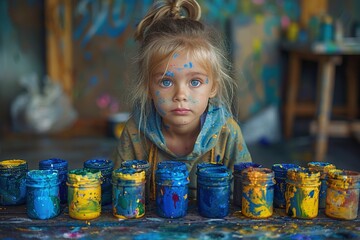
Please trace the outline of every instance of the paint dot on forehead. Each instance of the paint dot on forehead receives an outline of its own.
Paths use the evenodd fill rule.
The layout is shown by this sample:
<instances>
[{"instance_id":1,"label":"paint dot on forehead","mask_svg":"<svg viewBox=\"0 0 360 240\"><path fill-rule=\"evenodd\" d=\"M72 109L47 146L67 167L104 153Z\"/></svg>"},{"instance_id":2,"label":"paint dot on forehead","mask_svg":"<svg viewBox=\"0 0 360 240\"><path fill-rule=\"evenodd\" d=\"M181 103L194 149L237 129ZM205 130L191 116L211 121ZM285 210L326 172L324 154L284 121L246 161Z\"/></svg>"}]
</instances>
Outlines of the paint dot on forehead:
<instances>
[{"instance_id":1,"label":"paint dot on forehead","mask_svg":"<svg viewBox=\"0 0 360 240\"><path fill-rule=\"evenodd\" d=\"M174 77L175 76L173 72L169 71L168 70L165 74L165 76Z\"/></svg>"},{"instance_id":2,"label":"paint dot on forehead","mask_svg":"<svg viewBox=\"0 0 360 240\"><path fill-rule=\"evenodd\" d=\"M174 59L178 57L180 55L178 53L174 53L173 57Z\"/></svg>"},{"instance_id":3,"label":"paint dot on forehead","mask_svg":"<svg viewBox=\"0 0 360 240\"><path fill-rule=\"evenodd\" d=\"M192 62L191 62L184 64L184 68L192 68L193 66Z\"/></svg>"}]
</instances>

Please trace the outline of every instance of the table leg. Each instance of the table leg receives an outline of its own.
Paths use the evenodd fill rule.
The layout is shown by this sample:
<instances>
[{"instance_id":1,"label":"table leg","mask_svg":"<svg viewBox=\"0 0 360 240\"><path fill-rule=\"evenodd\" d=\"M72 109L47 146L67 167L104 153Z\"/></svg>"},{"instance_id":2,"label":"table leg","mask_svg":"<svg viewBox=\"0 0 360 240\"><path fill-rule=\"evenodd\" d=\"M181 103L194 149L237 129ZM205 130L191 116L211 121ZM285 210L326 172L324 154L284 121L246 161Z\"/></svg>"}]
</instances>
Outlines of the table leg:
<instances>
[{"instance_id":1,"label":"table leg","mask_svg":"<svg viewBox=\"0 0 360 240\"><path fill-rule=\"evenodd\" d=\"M335 73L335 69L336 65L340 63L341 58L337 56L328 56L325 60L322 65L321 76L320 99L318 110L318 129L315 150L315 161L325 161L326 151L327 153L328 135L328 127L331 115L331 111L333 96L333 92Z\"/></svg>"}]
</instances>

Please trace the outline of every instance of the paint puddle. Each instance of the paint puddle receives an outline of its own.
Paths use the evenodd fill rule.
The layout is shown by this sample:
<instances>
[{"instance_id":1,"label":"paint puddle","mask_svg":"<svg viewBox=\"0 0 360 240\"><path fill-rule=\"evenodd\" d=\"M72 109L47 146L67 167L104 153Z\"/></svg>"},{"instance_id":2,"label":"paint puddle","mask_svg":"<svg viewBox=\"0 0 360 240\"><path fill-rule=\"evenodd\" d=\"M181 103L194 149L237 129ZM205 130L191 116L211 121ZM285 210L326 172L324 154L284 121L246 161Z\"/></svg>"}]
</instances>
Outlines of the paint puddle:
<instances>
[{"instance_id":1,"label":"paint puddle","mask_svg":"<svg viewBox=\"0 0 360 240\"><path fill-rule=\"evenodd\" d=\"M84 237L86 234L80 232L81 228L79 227L74 228L72 231L71 231L63 234L63 237L67 239L76 239Z\"/></svg>"}]
</instances>

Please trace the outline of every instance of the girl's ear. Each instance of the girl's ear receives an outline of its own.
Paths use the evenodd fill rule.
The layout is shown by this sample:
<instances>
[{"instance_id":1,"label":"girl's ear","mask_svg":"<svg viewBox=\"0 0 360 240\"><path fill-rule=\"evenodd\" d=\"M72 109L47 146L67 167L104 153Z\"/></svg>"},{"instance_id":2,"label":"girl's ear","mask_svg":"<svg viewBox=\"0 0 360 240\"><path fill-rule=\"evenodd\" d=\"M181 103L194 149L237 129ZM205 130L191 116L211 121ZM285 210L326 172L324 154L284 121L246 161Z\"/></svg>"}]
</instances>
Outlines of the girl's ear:
<instances>
[{"instance_id":1,"label":"girl's ear","mask_svg":"<svg viewBox=\"0 0 360 240\"><path fill-rule=\"evenodd\" d=\"M212 98L216 96L218 91L218 86L219 85L215 84L212 89L210 93L210 98Z\"/></svg>"}]
</instances>

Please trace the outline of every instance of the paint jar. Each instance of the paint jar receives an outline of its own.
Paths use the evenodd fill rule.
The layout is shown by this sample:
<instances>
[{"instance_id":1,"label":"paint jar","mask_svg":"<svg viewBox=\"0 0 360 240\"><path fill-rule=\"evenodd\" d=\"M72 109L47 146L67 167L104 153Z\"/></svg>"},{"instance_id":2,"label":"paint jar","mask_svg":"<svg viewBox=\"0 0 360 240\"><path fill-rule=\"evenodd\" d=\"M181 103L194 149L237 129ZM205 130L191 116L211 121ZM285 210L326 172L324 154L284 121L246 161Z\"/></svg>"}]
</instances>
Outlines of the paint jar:
<instances>
[{"instance_id":1,"label":"paint jar","mask_svg":"<svg viewBox=\"0 0 360 240\"><path fill-rule=\"evenodd\" d=\"M294 218L309 219L315 218L318 214L319 197L320 185L320 173L312 171L306 168L292 168L287 171L286 190L285 194L286 204L286 214Z\"/></svg>"},{"instance_id":2,"label":"paint jar","mask_svg":"<svg viewBox=\"0 0 360 240\"><path fill-rule=\"evenodd\" d=\"M82 220L88 220L93 219L100 216L101 212L101 173L99 170L87 169L75 169L69 171L67 184L68 186L68 196L69 214L71 218Z\"/></svg>"},{"instance_id":3,"label":"paint jar","mask_svg":"<svg viewBox=\"0 0 360 240\"><path fill-rule=\"evenodd\" d=\"M242 171L242 212L244 216L257 219L262 218L267 218L273 215L273 206L274 186L275 182L274 177L274 173L271 169L265 168L247 168Z\"/></svg>"},{"instance_id":4,"label":"paint jar","mask_svg":"<svg viewBox=\"0 0 360 240\"><path fill-rule=\"evenodd\" d=\"M234 169L233 173L234 181L233 201L233 204L238 206L241 207L242 197L242 183L241 174L242 170L243 170L250 167L257 168L262 167L262 165L256 163L248 162L241 162L239 163L234 165Z\"/></svg>"},{"instance_id":5,"label":"paint jar","mask_svg":"<svg viewBox=\"0 0 360 240\"><path fill-rule=\"evenodd\" d=\"M174 161L166 161L158 163L156 173L155 171L156 194L156 210L157 214L161 217L168 218L178 218L183 217L187 214L188 202L188 195L189 173L185 164L185 163Z\"/></svg>"},{"instance_id":6,"label":"paint jar","mask_svg":"<svg viewBox=\"0 0 360 240\"><path fill-rule=\"evenodd\" d=\"M292 168L300 168L300 166L293 164L280 163L278 164L273 164L272 167L273 172L274 170L276 184L274 186L274 206L277 208L285 208L286 206L285 194L286 190L286 185L287 171Z\"/></svg>"},{"instance_id":7,"label":"paint jar","mask_svg":"<svg viewBox=\"0 0 360 240\"><path fill-rule=\"evenodd\" d=\"M352 220L357 218L358 210L359 199L360 177L360 173L355 171L332 169L334 170L329 170L327 184L328 184L326 201L325 214L330 217L343 220Z\"/></svg>"},{"instance_id":8,"label":"paint jar","mask_svg":"<svg viewBox=\"0 0 360 240\"><path fill-rule=\"evenodd\" d=\"M39 169L42 170L58 170L58 175L60 184L59 187L60 202L62 203L66 203L67 201L67 187L66 183L67 177L68 167L68 163L66 160L55 158L50 158L52 159L43 160L39 162Z\"/></svg>"},{"instance_id":9,"label":"paint jar","mask_svg":"<svg viewBox=\"0 0 360 240\"><path fill-rule=\"evenodd\" d=\"M145 179L146 175L144 170L139 170L131 168L120 168L113 171L112 177L113 183L113 215L118 218L126 219L137 218L143 217L145 213Z\"/></svg>"},{"instance_id":10,"label":"paint jar","mask_svg":"<svg viewBox=\"0 0 360 240\"><path fill-rule=\"evenodd\" d=\"M325 208L326 202L327 181L329 170L337 168L333 164L325 162L309 162L308 165L309 170L314 171L320 172L320 180L321 184L320 184L319 203L319 208L321 209Z\"/></svg>"},{"instance_id":11,"label":"paint jar","mask_svg":"<svg viewBox=\"0 0 360 240\"><path fill-rule=\"evenodd\" d=\"M29 218L38 219L49 219L55 217L60 213L59 181L58 170L32 170L27 173L26 179L27 193L27 214Z\"/></svg>"},{"instance_id":12,"label":"paint jar","mask_svg":"<svg viewBox=\"0 0 360 240\"><path fill-rule=\"evenodd\" d=\"M198 169L197 174L197 188L198 194L197 199L197 203L199 214L204 217L213 218L222 218L226 217L229 213L230 190L231 172L226 168L224 168L224 164L216 167L212 166L205 167Z\"/></svg>"},{"instance_id":13,"label":"paint jar","mask_svg":"<svg viewBox=\"0 0 360 240\"><path fill-rule=\"evenodd\" d=\"M26 174L28 170L28 166L26 160L21 160L15 159L17 160L4 160L0 162L0 205L20 205L26 203Z\"/></svg>"},{"instance_id":14,"label":"paint jar","mask_svg":"<svg viewBox=\"0 0 360 240\"><path fill-rule=\"evenodd\" d=\"M101 181L102 181L101 188L101 204L104 205L110 204L112 201L112 185L111 181L114 164L111 160L105 159L92 159L84 162L84 169L88 169L101 171L101 176L102 174Z\"/></svg>"},{"instance_id":15,"label":"paint jar","mask_svg":"<svg viewBox=\"0 0 360 240\"><path fill-rule=\"evenodd\" d=\"M320 26L320 38L319 40L323 42L330 42L334 41L334 35L335 37L334 31L334 27L332 18L328 15L324 15L326 16L323 16Z\"/></svg>"},{"instance_id":16,"label":"paint jar","mask_svg":"<svg viewBox=\"0 0 360 240\"><path fill-rule=\"evenodd\" d=\"M132 168L137 170L141 170L145 171L146 178L145 189L145 203L148 204L150 200L150 192L151 174L150 163L145 160L127 160L122 163L122 167L128 168Z\"/></svg>"}]
</instances>

